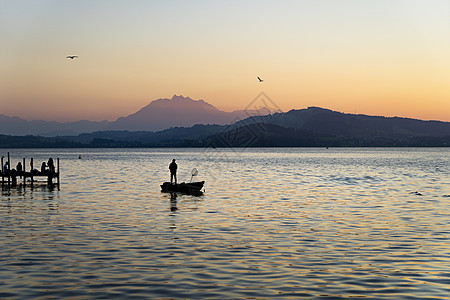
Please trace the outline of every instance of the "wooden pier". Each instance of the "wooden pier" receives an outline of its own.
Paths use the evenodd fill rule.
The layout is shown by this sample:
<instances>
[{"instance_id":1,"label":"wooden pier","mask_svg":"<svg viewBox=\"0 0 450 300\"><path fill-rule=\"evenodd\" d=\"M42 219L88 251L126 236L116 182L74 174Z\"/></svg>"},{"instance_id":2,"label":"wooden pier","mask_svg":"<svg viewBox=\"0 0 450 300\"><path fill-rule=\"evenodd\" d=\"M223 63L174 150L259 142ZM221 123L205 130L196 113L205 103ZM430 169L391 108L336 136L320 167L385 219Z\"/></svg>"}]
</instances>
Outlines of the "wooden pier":
<instances>
[{"instance_id":1,"label":"wooden pier","mask_svg":"<svg viewBox=\"0 0 450 300\"><path fill-rule=\"evenodd\" d=\"M45 170L39 170L34 168L34 162L32 157L30 160L30 168L28 172L26 169L26 160L24 157L21 166L22 169L17 168L17 169L11 167L10 153L8 151L7 158L7 168L5 168L4 162L4 158L2 155L1 162L1 182L2 188L8 187L6 188L16 187L21 184L25 187L27 183L27 179L29 179L28 183L29 183L32 188L35 184L39 184L46 183L49 187L53 187L56 185L59 191L60 183L60 169L59 158L56 159L56 166L50 166L50 168ZM46 181L37 181L36 178L46 178ZM23 179L23 183L21 182Z\"/></svg>"}]
</instances>

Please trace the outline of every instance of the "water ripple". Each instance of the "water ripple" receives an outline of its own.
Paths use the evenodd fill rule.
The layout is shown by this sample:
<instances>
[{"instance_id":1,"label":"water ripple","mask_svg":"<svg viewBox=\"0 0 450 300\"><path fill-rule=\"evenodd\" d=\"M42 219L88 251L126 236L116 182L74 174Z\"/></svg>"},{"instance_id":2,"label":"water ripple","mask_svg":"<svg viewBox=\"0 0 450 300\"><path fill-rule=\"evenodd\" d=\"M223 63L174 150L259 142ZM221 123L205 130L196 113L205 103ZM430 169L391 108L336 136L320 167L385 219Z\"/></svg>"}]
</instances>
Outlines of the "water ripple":
<instances>
[{"instance_id":1,"label":"water ripple","mask_svg":"<svg viewBox=\"0 0 450 300\"><path fill-rule=\"evenodd\" d=\"M372 299L443 299L449 296L450 275L449 212L448 204L450 151L445 149L273 149L217 149L206 159L204 149L164 149L52 150L55 157L60 156L63 168L61 191L43 188L3 190L0 200L0 242L1 298L15 299L50 298L102 299L184 299L207 298L213 299L278 298L343 299L353 297ZM175 157L180 163L179 177L188 182L193 166L200 170L199 179L207 181L205 195L201 197L183 196L173 199L159 191L159 184L167 178L167 164ZM48 159L48 149L16 153L17 157L35 157L36 161Z\"/></svg>"}]
</instances>

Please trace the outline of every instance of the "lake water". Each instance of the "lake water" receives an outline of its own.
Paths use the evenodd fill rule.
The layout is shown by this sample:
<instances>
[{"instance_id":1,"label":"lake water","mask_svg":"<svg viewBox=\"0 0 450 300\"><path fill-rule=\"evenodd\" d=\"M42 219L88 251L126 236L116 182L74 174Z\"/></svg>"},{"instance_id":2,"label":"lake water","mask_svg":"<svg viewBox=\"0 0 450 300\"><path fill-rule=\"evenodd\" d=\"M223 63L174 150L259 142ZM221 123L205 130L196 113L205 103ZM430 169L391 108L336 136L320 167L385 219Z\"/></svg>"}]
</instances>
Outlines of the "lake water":
<instances>
[{"instance_id":1,"label":"lake water","mask_svg":"<svg viewBox=\"0 0 450 300\"><path fill-rule=\"evenodd\" d=\"M334 299L357 297L365 299L450 299L450 148L351 149L299 148L209 149L1 149L2 156L10 152L13 165L23 158L34 158L35 163L59 156L61 167L61 190L39 186L2 190L0 201L0 299L112 299L248 299L287 298ZM199 174L193 180L205 180L205 195L198 197L179 195L175 201L160 191L160 183L169 180L168 163L177 158L179 181L189 181L192 169L197 167Z\"/></svg>"}]
</instances>

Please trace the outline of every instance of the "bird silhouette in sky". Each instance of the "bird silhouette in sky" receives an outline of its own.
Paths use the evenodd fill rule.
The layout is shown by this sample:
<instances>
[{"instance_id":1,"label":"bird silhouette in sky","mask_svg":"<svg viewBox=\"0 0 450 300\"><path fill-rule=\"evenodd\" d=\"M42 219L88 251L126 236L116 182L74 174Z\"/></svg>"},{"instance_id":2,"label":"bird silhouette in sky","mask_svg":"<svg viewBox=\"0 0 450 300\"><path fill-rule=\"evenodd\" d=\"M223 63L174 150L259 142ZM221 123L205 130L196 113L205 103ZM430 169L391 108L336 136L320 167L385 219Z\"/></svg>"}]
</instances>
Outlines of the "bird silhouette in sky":
<instances>
[{"instance_id":1,"label":"bird silhouette in sky","mask_svg":"<svg viewBox=\"0 0 450 300\"><path fill-rule=\"evenodd\" d=\"M263 82L263 80L259 77L256 78L260 81L258 82Z\"/></svg>"},{"instance_id":2,"label":"bird silhouette in sky","mask_svg":"<svg viewBox=\"0 0 450 300\"><path fill-rule=\"evenodd\" d=\"M70 55L65 58L75 59L73 58L78 58L78 56L76 55Z\"/></svg>"}]
</instances>

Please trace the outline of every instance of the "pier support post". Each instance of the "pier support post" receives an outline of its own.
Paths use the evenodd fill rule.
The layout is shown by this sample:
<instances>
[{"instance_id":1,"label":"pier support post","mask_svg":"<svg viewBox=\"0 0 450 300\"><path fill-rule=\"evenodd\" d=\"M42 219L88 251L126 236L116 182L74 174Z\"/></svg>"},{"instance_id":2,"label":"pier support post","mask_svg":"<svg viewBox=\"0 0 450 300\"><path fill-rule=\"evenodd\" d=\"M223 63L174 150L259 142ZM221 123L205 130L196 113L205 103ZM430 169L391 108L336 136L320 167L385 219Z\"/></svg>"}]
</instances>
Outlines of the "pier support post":
<instances>
[{"instance_id":1,"label":"pier support post","mask_svg":"<svg viewBox=\"0 0 450 300\"><path fill-rule=\"evenodd\" d=\"M4 185L4 167L3 169L4 164L3 155L1 158L1 166L2 182L2 188Z\"/></svg>"},{"instance_id":2,"label":"pier support post","mask_svg":"<svg viewBox=\"0 0 450 300\"><path fill-rule=\"evenodd\" d=\"M8 169L7 167L8 175L7 173L8 179L8 189L11 185L11 169L10 158L10 154L9 152L7 153L8 157Z\"/></svg>"},{"instance_id":3,"label":"pier support post","mask_svg":"<svg viewBox=\"0 0 450 300\"><path fill-rule=\"evenodd\" d=\"M31 158L30 163L31 170L30 170L31 186L32 188L33 186L33 180L34 182L33 175L33 158Z\"/></svg>"},{"instance_id":4,"label":"pier support post","mask_svg":"<svg viewBox=\"0 0 450 300\"><path fill-rule=\"evenodd\" d=\"M58 157L57 159L57 185L59 191L60 188L60 161Z\"/></svg>"},{"instance_id":5,"label":"pier support post","mask_svg":"<svg viewBox=\"0 0 450 300\"><path fill-rule=\"evenodd\" d=\"M26 182L26 171L25 158L23 158L23 171L22 169L23 175L23 184L25 188Z\"/></svg>"}]
</instances>

